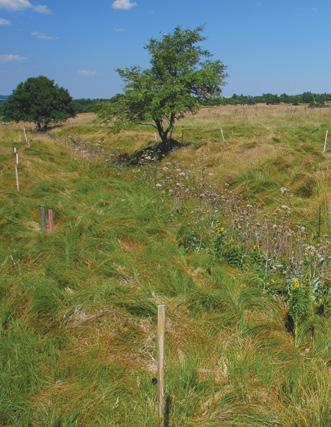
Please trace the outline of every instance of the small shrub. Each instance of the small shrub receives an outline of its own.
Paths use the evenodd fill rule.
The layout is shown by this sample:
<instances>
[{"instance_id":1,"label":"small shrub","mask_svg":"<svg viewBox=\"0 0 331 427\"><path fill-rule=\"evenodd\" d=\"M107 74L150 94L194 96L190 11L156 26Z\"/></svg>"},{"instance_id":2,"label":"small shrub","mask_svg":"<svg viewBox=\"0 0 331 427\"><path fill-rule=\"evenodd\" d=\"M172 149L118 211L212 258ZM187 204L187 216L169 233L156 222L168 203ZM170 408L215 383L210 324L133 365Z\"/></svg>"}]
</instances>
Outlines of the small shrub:
<instances>
[{"instance_id":1,"label":"small shrub","mask_svg":"<svg viewBox=\"0 0 331 427\"><path fill-rule=\"evenodd\" d=\"M180 247L181 247L187 252L197 250L195 251L200 251L205 248L205 244L203 240L196 231L189 229L185 228L181 228L177 234L177 241Z\"/></svg>"}]
</instances>

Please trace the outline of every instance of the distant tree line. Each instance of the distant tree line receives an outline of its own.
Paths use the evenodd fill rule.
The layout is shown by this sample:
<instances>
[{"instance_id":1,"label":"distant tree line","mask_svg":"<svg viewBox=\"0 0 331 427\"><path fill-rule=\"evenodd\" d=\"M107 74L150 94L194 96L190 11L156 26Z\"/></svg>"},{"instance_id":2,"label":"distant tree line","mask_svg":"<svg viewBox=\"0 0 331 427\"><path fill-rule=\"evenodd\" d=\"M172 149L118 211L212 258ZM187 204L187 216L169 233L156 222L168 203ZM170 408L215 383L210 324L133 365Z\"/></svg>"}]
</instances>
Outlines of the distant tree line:
<instances>
[{"instance_id":1,"label":"distant tree line","mask_svg":"<svg viewBox=\"0 0 331 427\"><path fill-rule=\"evenodd\" d=\"M252 105L262 103L270 105L276 105L282 103L294 105L306 104L313 108L316 107L326 107L331 101L331 94L326 93L318 94L311 92L304 92L303 94L295 95L282 94L280 95L268 93L257 96L241 95L234 94L230 97L222 97L212 98L204 101L204 105L209 106L234 105ZM118 94L109 99L93 99L85 98L73 100L74 110L76 114L83 113L97 113L102 105L108 103L115 103L124 95ZM3 114L3 107L8 97L0 96L0 121Z\"/></svg>"},{"instance_id":2,"label":"distant tree line","mask_svg":"<svg viewBox=\"0 0 331 427\"><path fill-rule=\"evenodd\" d=\"M214 106L221 105L252 105L256 104L263 103L270 105L276 105L282 103L294 105L307 104L312 107L321 107L326 106L328 102L331 102L331 94L325 93L321 94L317 94L312 92L304 92L303 94L295 95L289 95L285 93L279 95L275 94L267 93L257 96L253 96L241 95L233 94L232 97L222 97L211 99L209 99L206 105Z\"/></svg>"},{"instance_id":3,"label":"distant tree line","mask_svg":"<svg viewBox=\"0 0 331 427\"><path fill-rule=\"evenodd\" d=\"M307 104L312 107L324 107L331 102L331 94L326 93L318 94L311 92L305 92L298 95L289 95L285 93L280 95L267 93L258 96L240 95L234 94L230 97L221 97L211 98L207 100L204 100L204 105L209 106L232 105L252 105L262 103L270 105L275 105L283 103L293 105ZM113 103L117 102L123 95L118 94L109 99L78 99L74 100L75 109L77 113L96 112L100 109L100 105L108 102Z\"/></svg>"},{"instance_id":4,"label":"distant tree line","mask_svg":"<svg viewBox=\"0 0 331 427\"><path fill-rule=\"evenodd\" d=\"M331 102L331 94L326 93L318 94L311 92L304 92L303 94L295 95L282 94L280 95L268 93L257 96L241 95L234 94L230 97L219 97L210 99L204 101L204 105L210 106L231 105L252 105L262 103L270 105L276 105L282 103L294 105L307 104L312 107L324 107ZM91 99L87 98L77 99L73 101L74 108L76 113L95 113L99 111L101 105L105 103L110 103L118 101L121 98L122 94L118 94L109 99ZM8 97L0 96L0 116L1 114L2 107Z\"/></svg>"},{"instance_id":5,"label":"distant tree line","mask_svg":"<svg viewBox=\"0 0 331 427\"><path fill-rule=\"evenodd\" d=\"M109 102L111 100L101 99L95 99L84 98L80 99L76 99L73 101L75 110L77 114L80 113L96 113L98 110L101 104L105 102Z\"/></svg>"}]
</instances>

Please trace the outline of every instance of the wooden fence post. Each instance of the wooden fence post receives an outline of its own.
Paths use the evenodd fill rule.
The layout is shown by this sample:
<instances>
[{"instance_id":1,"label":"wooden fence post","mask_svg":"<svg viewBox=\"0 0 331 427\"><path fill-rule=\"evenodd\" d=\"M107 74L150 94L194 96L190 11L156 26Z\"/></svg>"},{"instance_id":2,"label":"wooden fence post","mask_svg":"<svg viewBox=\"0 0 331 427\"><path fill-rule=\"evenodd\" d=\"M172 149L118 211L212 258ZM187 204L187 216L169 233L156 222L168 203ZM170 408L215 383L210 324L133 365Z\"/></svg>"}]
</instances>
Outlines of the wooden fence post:
<instances>
[{"instance_id":1,"label":"wooden fence post","mask_svg":"<svg viewBox=\"0 0 331 427\"><path fill-rule=\"evenodd\" d=\"M16 147L15 146L13 150L15 157L15 170L16 184L16 188L18 192L20 191L19 178L18 172L19 158L18 152Z\"/></svg>"},{"instance_id":2,"label":"wooden fence post","mask_svg":"<svg viewBox=\"0 0 331 427\"><path fill-rule=\"evenodd\" d=\"M159 417L160 427L164 427L165 415L165 395L164 388L165 384L164 377L164 368L165 330L165 305L158 305L157 333L158 345L158 383L157 381L158 389L158 403Z\"/></svg>"},{"instance_id":3,"label":"wooden fence post","mask_svg":"<svg viewBox=\"0 0 331 427\"><path fill-rule=\"evenodd\" d=\"M220 132L221 130L221 135L223 143L227 142L226 141L224 135L223 128L221 128Z\"/></svg>"},{"instance_id":4,"label":"wooden fence post","mask_svg":"<svg viewBox=\"0 0 331 427\"><path fill-rule=\"evenodd\" d=\"M27 144L29 148L30 146L30 142L27 135L26 130L26 129L27 128L23 127L24 135L26 144Z\"/></svg>"},{"instance_id":5,"label":"wooden fence post","mask_svg":"<svg viewBox=\"0 0 331 427\"><path fill-rule=\"evenodd\" d=\"M327 149L328 133L329 132L327 129L325 136L323 151L323 155L325 153Z\"/></svg>"},{"instance_id":6,"label":"wooden fence post","mask_svg":"<svg viewBox=\"0 0 331 427\"><path fill-rule=\"evenodd\" d=\"M46 210L45 206L40 206L41 212L41 230L45 232L46 230Z\"/></svg>"},{"instance_id":7,"label":"wooden fence post","mask_svg":"<svg viewBox=\"0 0 331 427\"><path fill-rule=\"evenodd\" d=\"M48 209L48 232L52 233L54 230L54 214L52 209Z\"/></svg>"}]
</instances>

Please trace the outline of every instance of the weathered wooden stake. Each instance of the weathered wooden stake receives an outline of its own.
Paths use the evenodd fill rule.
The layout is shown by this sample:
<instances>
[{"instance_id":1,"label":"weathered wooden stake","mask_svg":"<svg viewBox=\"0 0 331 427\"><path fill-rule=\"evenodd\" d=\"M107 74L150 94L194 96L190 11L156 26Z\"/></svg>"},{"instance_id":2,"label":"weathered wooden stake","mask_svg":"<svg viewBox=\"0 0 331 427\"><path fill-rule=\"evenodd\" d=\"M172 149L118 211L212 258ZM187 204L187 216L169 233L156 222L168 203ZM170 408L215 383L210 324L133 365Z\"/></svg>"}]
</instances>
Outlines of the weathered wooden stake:
<instances>
[{"instance_id":1,"label":"weathered wooden stake","mask_svg":"<svg viewBox=\"0 0 331 427\"><path fill-rule=\"evenodd\" d=\"M327 149L328 133L329 132L327 129L325 136L324 146L323 149L323 153L325 153Z\"/></svg>"},{"instance_id":2,"label":"weathered wooden stake","mask_svg":"<svg viewBox=\"0 0 331 427\"><path fill-rule=\"evenodd\" d=\"M52 209L48 209L48 232L52 233L54 230L54 216L53 211Z\"/></svg>"},{"instance_id":3,"label":"weathered wooden stake","mask_svg":"<svg viewBox=\"0 0 331 427\"><path fill-rule=\"evenodd\" d=\"M221 128L221 135L223 143L227 142L226 141L224 135L223 128Z\"/></svg>"},{"instance_id":4,"label":"weathered wooden stake","mask_svg":"<svg viewBox=\"0 0 331 427\"><path fill-rule=\"evenodd\" d=\"M24 133L25 141L28 146L29 148L30 146L30 142L27 135L26 128L24 127L23 129Z\"/></svg>"},{"instance_id":5,"label":"weathered wooden stake","mask_svg":"<svg viewBox=\"0 0 331 427\"><path fill-rule=\"evenodd\" d=\"M320 203L318 213L318 234L317 236L319 242L320 240L321 233L322 219L322 207Z\"/></svg>"},{"instance_id":6,"label":"weathered wooden stake","mask_svg":"<svg viewBox=\"0 0 331 427\"><path fill-rule=\"evenodd\" d=\"M164 379L164 368L165 330L165 305L159 305L158 308L157 339L158 337L158 383L157 381L158 389L158 399L159 417L160 427L164 427L165 413L165 397L164 388L165 384Z\"/></svg>"},{"instance_id":7,"label":"weathered wooden stake","mask_svg":"<svg viewBox=\"0 0 331 427\"><path fill-rule=\"evenodd\" d=\"M19 161L19 157L18 152L16 147L15 146L13 150L15 157L15 170L16 184L16 188L18 192L20 191L19 178L18 169Z\"/></svg>"},{"instance_id":8,"label":"weathered wooden stake","mask_svg":"<svg viewBox=\"0 0 331 427\"><path fill-rule=\"evenodd\" d=\"M45 206L40 206L41 212L41 230L45 232L46 230L46 210Z\"/></svg>"}]
</instances>

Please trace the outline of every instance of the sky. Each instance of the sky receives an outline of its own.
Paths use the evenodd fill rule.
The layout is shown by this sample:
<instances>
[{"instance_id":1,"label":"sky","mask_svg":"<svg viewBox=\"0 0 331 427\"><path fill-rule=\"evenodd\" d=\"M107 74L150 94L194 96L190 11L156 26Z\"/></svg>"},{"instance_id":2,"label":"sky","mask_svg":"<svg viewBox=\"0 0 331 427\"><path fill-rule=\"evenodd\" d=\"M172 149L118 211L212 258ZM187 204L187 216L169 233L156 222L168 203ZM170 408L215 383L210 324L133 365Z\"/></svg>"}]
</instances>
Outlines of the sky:
<instances>
[{"instance_id":1,"label":"sky","mask_svg":"<svg viewBox=\"0 0 331 427\"><path fill-rule=\"evenodd\" d=\"M234 93L256 95L267 92L296 94L306 91L331 93L331 0L0 0L0 95L8 95L22 81L31 76L45 75L67 89L74 98L108 98L121 91L123 84L115 69L135 65L148 67L148 53L144 48L149 39L170 32L177 26L188 29L204 24L205 46L211 51L215 59L220 59L227 66L228 78L223 92L226 97Z\"/></svg>"}]
</instances>

